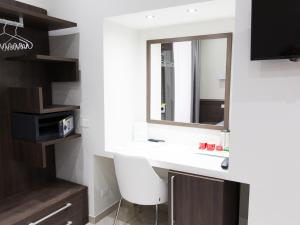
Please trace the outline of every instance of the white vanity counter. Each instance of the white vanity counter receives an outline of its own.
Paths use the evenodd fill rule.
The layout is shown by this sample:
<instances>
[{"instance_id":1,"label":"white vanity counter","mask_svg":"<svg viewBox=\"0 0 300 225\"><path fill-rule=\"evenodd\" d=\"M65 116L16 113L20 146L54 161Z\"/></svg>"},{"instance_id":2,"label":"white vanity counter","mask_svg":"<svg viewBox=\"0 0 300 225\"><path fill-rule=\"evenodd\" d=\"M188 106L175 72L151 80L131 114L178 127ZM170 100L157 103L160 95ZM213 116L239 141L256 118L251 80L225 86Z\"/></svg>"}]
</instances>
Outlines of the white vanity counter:
<instances>
[{"instance_id":1,"label":"white vanity counter","mask_svg":"<svg viewBox=\"0 0 300 225\"><path fill-rule=\"evenodd\" d=\"M183 146L166 143L138 142L131 142L133 143L125 144L122 146L117 146L112 148L106 149L106 157L113 158L113 153L119 153L131 155L144 157L148 159L151 165L154 167L185 172L190 173L213 177L222 179L226 179L228 176L228 170L224 170L221 168L221 164L224 159L227 153L219 153L224 156L218 156L208 155L203 153L199 150L192 148L188 146Z\"/></svg>"}]
</instances>

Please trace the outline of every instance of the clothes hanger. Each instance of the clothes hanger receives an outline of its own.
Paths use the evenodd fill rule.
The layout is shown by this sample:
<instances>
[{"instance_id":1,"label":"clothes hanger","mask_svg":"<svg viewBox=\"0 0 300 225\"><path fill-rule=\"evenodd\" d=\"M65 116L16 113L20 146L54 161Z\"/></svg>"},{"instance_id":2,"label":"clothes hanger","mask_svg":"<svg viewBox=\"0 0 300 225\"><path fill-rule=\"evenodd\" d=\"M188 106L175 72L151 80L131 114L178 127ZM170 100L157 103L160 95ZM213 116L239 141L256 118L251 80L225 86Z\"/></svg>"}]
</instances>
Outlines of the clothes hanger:
<instances>
[{"instance_id":1,"label":"clothes hanger","mask_svg":"<svg viewBox=\"0 0 300 225\"><path fill-rule=\"evenodd\" d=\"M14 36L6 32L6 29L7 23L6 23L3 28L3 31L1 35L0 33L0 36L5 34L6 35L11 38L5 42L6 43L0 44L0 49L3 51L16 51L21 50L32 49L33 47L33 43L22 37L17 34L17 30L18 26L16 26L15 34ZM13 40L17 40L21 43L8 43L12 41Z\"/></svg>"},{"instance_id":2,"label":"clothes hanger","mask_svg":"<svg viewBox=\"0 0 300 225\"><path fill-rule=\"evenodd\" d=\"M18 34L18 28L20 27L24 28L24 23L23 18L21 15L19 18L19 22L11 21L4 19L0 19L0 23L4 24L2 34L1 32L0 37L2 41L2 44L0 41L0 50L5 51L13 51L24 50L33 49L34 45L32 42ZM14 35L12 35L6 32L6 28L7 26L11 26L15 27L15 31ZM7 37L8 38L3 38L3 37Z\"/></svg>"},{"instance_id":3,"label":"clothes hanger","mask_svg":"<svg viewBox=\"0 0 300 225\"><path fill-rule=\"evenodd\" d=\"M7 32L6 34L6 29L7 23L5 23L3 27L2 34L1 32L0 37L4 35L8 36L9 38L10 36Z\"/></svg>"},{"instance_id":4,"label":"clothes hanger","mask_svg":"<svg viewBox=\"0 0 300 225\"><path fill-rule=\"evenodd\" d=\"M34 44L32 42L25 38L19 35L18 36L17 29L18 31L18 26L17 25L15 29L15 33L14 37L20 38L22 40L28 43L29 44L28 49L32 49L34 46Z\"/></svg>"},{"instance_id":5,"label":"clothes hanger","mask_svg":"<svg viewBox=\"0 0 300 225\"><path fill-rule=\"evenodd\" d=\"M11 38L9 40L4 43L4 44L7 48L5 49L8 51L14 51L30 49L30 47L32 48L33 46L30 46L30 44L27 39L23 38L26 40L20 39L23 37L19 38L18 36L20 35L14 35L14 36L7 33L5 34L8 34ZM8 43L15 39L21 42L23 43ZM17 30L17 25L16 28ZM16 34L16 29L15 32Z\"/></svg>"},{"instance_id":6,"label":"clothes hanger","mask_svg":"<svg viewBox=\"0 0 300 225\"><path fill-rule=\"evenodd\" d=\"M3 31L0 35L1 36L5 35L9 38L8 41L7 41L4 43L0 44L0 48L2 51L6 51L13 50L15 47L14 48L12 44L7 44L7 42L11 40L13 36L6 32L7 22L5 22L5 25L3 27Z\"/></svg>"},{"instance_id":7,"label":"clothes hanger","mask_svg":"<svg viewBox=\"0 0 300 225\"><path fill-rule=\"evenodd\" d=\"M5 25L4 23L2 34L1 32L0 37L5 35L6 37L11 38L11 35L7 33L6 34L6 30L7 22L5 22ZM7 51L8 47L5 43L0 43L0 49L3 51Z\"/></svg>"}]
</instances>

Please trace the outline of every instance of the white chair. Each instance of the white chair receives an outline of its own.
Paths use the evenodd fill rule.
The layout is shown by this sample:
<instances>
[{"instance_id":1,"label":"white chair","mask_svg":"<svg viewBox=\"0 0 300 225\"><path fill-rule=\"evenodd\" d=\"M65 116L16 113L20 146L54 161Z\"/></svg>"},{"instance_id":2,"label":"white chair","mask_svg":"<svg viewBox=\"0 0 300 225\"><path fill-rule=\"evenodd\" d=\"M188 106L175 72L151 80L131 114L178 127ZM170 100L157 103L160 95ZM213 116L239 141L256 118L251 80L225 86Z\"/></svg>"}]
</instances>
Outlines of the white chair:
<instances>
[{"instance_id":1,"label":"white chair","mask_svg":"<svg viewBox=\"0 0 300 225\"><path fill-rule=\"evenodd\" d=\"M114 162L116 174L117 179L121 195L115 219L113 224L115 225L117 220L122 200L124 199L129 202L139 205L156 205L156 213L155 224L158 225L158 205L161 204L166 203L168 198L168 193L167 182L160 178L146 159L141 157L131 156L119 154L114 154Z\"/></svg>"}]
</instances>

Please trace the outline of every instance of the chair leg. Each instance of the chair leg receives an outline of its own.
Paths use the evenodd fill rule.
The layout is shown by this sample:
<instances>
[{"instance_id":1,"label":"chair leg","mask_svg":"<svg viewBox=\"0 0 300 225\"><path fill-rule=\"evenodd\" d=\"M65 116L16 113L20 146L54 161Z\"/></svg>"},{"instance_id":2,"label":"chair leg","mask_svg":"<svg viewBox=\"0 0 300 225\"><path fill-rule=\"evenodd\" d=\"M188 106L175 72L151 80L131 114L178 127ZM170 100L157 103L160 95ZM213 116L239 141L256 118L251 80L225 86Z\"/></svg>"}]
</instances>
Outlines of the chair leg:
<instances>
[{"instance_id":1,"label":"chair leg","mask_svg":"<svg viewBox=\"0 0 300 225\"><path fill-rule=\"evenodd\" d=\"M116 224L118 217L121 205L123 199L121 196L121 199L119 201L118 207L115 218L114 223L113 225L117 225Z\"/></svg>"},{"instance_id":2,"label":"chair leg","mask_svg":"<svg viewBox=\"0 0 300 225\"><path fill-rule=\"evenodd\" d=\"M158 205L156 205L156 210L155 221L155 225L158 225Z\"/></svg>"}]
</instances>

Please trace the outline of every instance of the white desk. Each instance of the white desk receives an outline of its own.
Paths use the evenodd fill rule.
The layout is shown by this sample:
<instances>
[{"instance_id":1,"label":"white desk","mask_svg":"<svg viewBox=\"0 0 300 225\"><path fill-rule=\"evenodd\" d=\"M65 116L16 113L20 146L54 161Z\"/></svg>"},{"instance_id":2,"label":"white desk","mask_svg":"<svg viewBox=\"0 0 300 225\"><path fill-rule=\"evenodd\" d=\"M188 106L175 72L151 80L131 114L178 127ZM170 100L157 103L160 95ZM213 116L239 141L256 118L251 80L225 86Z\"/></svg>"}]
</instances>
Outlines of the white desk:
<instances>
[{"instance_id":1,"label":"white desk","mask_svg":"<svg viewBox=\"0 0 300 225\"><path fill-rule=\"evenodd\" d=\"M224 170L221 168L221 164L225 157L206 155L200 152L200 150L194 149L187 146L181 146L164 143L138 142L133 142L122 146L116 146L112 148L106 149L107 157L113 157L113 153L120 153L130 155L139 156L147 158L152 166L154 167L185 172L223 179L228 179L228 170Z\"/></svg>"}]
</instances>

